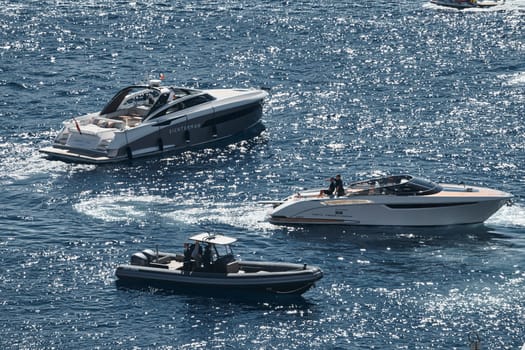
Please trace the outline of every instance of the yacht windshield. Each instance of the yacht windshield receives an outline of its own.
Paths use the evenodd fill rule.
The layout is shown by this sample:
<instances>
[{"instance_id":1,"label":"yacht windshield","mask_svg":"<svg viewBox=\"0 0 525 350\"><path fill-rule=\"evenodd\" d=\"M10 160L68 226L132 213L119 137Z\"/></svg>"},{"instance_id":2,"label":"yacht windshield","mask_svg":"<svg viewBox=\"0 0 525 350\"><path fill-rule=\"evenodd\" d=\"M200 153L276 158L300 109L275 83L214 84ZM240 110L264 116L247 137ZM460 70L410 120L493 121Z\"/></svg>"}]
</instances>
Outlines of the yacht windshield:
<instances>
[{"instance_id":1,"label":"yacht windshield","mask_svg":"<svg viewBox=\"0 0 525 350\"><path fill-rule=\"evenodd\" d=\"M155 100L161 93L156 89L145 86L129 86L119 91L103 109L100 113L102 115L109 114L117 111L123 109L140 106L151 106Z\"/></svg>"},{"instance_id":2,"label":"yacht windshield","mask_svg":"<svg viewBox=\"0 0 525 350\"><path fill-rule=\"evenodd\" d=\"M408 175L396 175L352 183L349 187L360 194L365 194L400 195L404 196L413 195L427 195L437 193L441 191L442 187L434 182Z\"/></svg>"},{"instance_id":3,"label":"yacht windshield","mask_svg":"<svg viewBox=\"0 0 525 350\"><path fill-rule=\"evenodd\" d=\"M443 190L441 186L431 181L426 180L419 178L412 178L411 180L400 184L393 189L397 195L427 195L437 193Z\"/></svg>"},{"instance_id":4,"label":"yacht windshield","mask_svg":"<svg viewBox=\"0 0 525 350\"><path fill-rule=\"evenodd\" d=\"M148 120L156 119L162 116L177 112L181 110L186 109L208 102L215 100L211 95L207 94L196 95L185 98L185 96L190 95L197 94L199 91L183 90L186 95L176 94L172 93L176 91L183 91L181 90L172 90L172 92L169 91L165 92L161 92L161 96L157 100L155 104L151 109L147 117Z\"/></svg>"},{"instance_id":5,"label":"yacht windshield","mask_svg":"<svg viewBox=\"0 0 525 350\"><path fill-rule=\"evenodd\" d=\"M166 87L148 86L136 85L127 87L119 91L103 109L100 113L102 115L113 113L122 110L127 110L133 108L141 108L145 110L149 110L151 115L152 112L160 109L167 104L189 95L200 93L195 90L172 87Z\"/></svg>"}]
</instances>

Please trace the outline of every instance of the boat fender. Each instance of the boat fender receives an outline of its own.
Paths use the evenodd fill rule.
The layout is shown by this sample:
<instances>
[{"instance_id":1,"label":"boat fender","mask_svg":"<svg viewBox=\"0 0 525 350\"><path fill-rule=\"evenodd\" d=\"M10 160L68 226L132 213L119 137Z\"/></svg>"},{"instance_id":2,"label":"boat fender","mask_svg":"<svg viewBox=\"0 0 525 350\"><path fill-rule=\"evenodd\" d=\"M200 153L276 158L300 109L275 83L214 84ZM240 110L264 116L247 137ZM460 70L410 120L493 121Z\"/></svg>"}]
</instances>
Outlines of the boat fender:
<instances>
[{"instance_id":1,"label":"boat fender","mask_svg":"<svg viewBox=\"0 0 525 350\"><path fill-rule=\"evenodd\" d=\"M129 160L133 159L133 156L132 151L130 147L127 147L126 150L127 156Z\"/></svg>"},{"instance_id":2,"label":"boat fender","mask_svg":"<svg viewBox=\"0 0 525 350\"><path fill-rule=\"evenodd\" d=\"M144 254L141 252L137 252L139 253L136 253L131 256L131 262L130 260L131 265L143 266L147 266L148 264L148 257Z\"/></svg>"},{"instance_id":3,"label":"boat fender","mask_svg":"<svg viewBox=\"0 0 525 350\"><path fill-rule=\"evenodd\" d=\"M307 268L307 264L304 264L303 266L303 270L306 270Z\"/></svg>"},{"instance_id":4,"label":"boat fender","mask_svg":"<svg viewBox=\"0 0 525 350\"><path fill-rule=\"evenodd\" d=\"M160 150L161 152L164 151L164 146L162 138L159 138L157 143L158 143L159 152Z\"/></svg>"},{"instance_id":5,"label":"boat fender","mask_svg":"<svg viewBox=\"0 0 525 350\"><path fill-rule=\"evenodd\" d=\"M157 255L155 253L152 249L145 249L141 252L147 257L148 261L148 263L150 263L156 260Z\"/></svg>"}]
</instances>

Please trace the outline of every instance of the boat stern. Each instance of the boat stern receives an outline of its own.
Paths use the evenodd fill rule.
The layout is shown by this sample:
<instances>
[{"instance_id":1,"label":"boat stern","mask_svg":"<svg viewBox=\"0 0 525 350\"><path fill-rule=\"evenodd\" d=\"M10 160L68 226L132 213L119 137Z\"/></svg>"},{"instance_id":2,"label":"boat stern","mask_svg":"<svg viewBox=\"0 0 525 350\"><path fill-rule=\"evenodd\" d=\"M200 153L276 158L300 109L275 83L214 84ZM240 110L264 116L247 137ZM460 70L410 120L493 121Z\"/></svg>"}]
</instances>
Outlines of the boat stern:
<instances>
[{"instance_id":1,"label":"boat stern","mask_svg":"<svg viewBox=\"0 0 525 350\"><path fill-rule=\"evenodd\" d=\"M125 127L118 124L118 121L108 121L101 118L96 114L91 114L76 119L72 119L65 122L63 127L55 138L51 146L38 150L50 159L83 163L107 163L116 161L126 159L124 152L119 149L118 145L123 142L121 129Z\"/></svg>"},{"instance_id":2,"label":"boat stern","mask_svg":"<svg viewBox=\"0 0 525 350\"><path fill-rule=\"evenodd\" d=\"M111 163L127 159L128 158L124 156L116 157L109 157L109 155L92 152L87 152L83 150L78 150L67 148L63 148L52 146L40 148L39 152L44 154L48 159L53 160L58 160L66 162L81 163L94 164L98 164Z\"/></svg>"}]
</instances>

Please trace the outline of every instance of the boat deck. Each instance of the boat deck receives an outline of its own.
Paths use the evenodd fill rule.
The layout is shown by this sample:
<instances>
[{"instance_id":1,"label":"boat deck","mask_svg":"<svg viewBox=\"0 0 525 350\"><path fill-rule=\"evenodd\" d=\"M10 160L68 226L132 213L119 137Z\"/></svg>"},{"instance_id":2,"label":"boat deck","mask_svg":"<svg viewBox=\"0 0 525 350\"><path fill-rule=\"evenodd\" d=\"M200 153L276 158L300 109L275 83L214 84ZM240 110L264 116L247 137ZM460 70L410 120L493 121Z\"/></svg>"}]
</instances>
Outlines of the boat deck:
<instances>
[{"instance_id":1,"label":"boat deck","mask_svg":"<svg viewBox=\"0 0 525 350\"><path fill-rule=\"evenodd\" d=\"M168 270L178 270L182 269L183 265L183 263L176 260L171 260L168 265Z\"/></svg>"}]
</instances>

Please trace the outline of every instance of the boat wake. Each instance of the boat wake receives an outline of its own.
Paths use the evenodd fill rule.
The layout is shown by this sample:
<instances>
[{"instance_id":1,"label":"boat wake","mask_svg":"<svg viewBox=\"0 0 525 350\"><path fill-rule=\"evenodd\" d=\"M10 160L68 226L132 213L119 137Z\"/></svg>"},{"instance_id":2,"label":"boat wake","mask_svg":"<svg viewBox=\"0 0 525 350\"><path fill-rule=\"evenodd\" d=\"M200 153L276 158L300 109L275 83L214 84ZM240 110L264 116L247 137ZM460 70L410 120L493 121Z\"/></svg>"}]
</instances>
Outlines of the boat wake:
<instances>
[{"instance_id":1,"label":"boat wake","mask_svg":"<svg viewBox=\"0 0 525 350\"><path fill-rule=\"evenodd\" d=\"M267 209L255 203L210 203L197 203L190 205L186 204L184 208L176 209L163 216L175 222L183 222L201 226L212 225L227 225L237 228L262 231L274 230L276 226L266 221Z\"/></svg>"},{"instance_id":2,"label":"boat wake","mask_svg":"<svg viewBox=\"0 0 525 350\"><path fill-rule=\"evenodd\" d=\"M158 221L163 223L184 224L192 226L225 225L237 228L260 230L264 231L275 229L275 226L266 221L267 209L255 203L245 203L241 204L232 202L226 203L207 201L203 202L188 200L184 200L180 198L167 198L156 195L138 195L130 193L117 195L105 194L80 200L77 204L73 205L74 210L85 215L108 222L119 222L127 224L137 224L141 225L152 224Z\"/></svg>"},{"instance_id":3,"label":"boat wake","mask_svg":"<svg viewBox=\"0 0 525 350\"><path fill-rule=\"evenodd\" d=\"M503 75L502 77L504 81L504 85L509 86L525 86L525 72L517 72L519 73L515 73L507 75Z\"/></svg>"},{"instance_id":4,"label":"boat wake","mask_svg":"<svg viewBox=\"0 0 525 350\"><path fill-rule=\"evenodd\" d=\"M63 173L67 166L61 162L49 162L42 157L35 148L33 143L43 137L41 134L36 136L27 134L28 135L18 135L19 142L3 141L0 146L3 151L0 154L0 161L2 165L0 169L0 184L4 185L8 185L20 183L25 183L42 179L43 178L48 179L58 172Z\"/></svg>"},{"instance_id":5,"label":"boat wake","mask_svg":"<svg viewBox=\"0 0 525 350\"><path fill-rule=\"evenodd\" d=\"M525 11L525 0L506 0L505 3L506 4L501 5L501 9L505 9L516 10Z\"/></svg>"},{"instance_id":6,"label":"boat wake","mask_svg":"<svg viewBox=\"0 0 525 350\"><path fill-rule=\"evenodd\" d=\"M525 227L525 207L518 203L514 203L514 204L510 206L506 206L502 207L499 211L486 221L486 224L492 226L499 226L509 228L514 228L512 227L520 228Z\"/></svg>"},{"instance_id":7,"label":"boat wake","mask_svg":"<svg viewBox=\"0 0 525 350\"><path fill-rule=\"evenodd\" d=\"M73 205L73 209L82 214L108 222L120 222L128 224L147 224L164 211L171 205L176 203L172 200L154 195L144 195L124 194L118 195L106 194L95 197L80 200L77 204Z\"/></svg>"}]
</instances>

